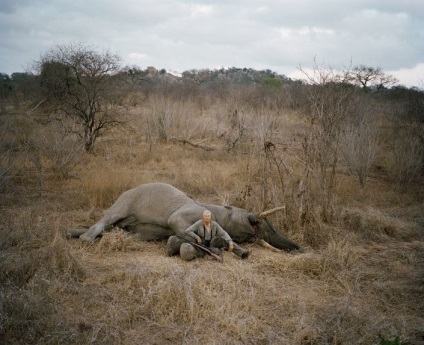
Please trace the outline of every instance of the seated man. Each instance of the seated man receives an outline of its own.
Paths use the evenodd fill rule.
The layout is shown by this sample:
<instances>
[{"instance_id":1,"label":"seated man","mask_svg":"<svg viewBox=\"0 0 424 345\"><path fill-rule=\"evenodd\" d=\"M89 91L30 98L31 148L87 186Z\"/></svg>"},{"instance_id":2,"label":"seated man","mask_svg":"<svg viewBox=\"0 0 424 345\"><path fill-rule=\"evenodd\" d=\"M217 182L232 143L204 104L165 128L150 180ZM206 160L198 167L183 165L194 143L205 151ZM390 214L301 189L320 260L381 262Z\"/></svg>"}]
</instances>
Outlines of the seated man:
<instances>
[{"instance_id":1,"label":"seated man","mask_svg":"<svg viewBox=\"0 0 424 345\"><path fill-rule=\"evenodd\" d=\"M222 255L222 249L225 249L236 254L243 259L247 259L251 252L244 250L232 241L232 240L228 233L216 222L211 219L211 212L208 210L204 210L202 219L196 222L188 228L186 230L186 239L183 239L177 236L171 236L168 240L168 255L173 255L179 251L182 259L188 261L200 256L204 256L205 252L191 245L188 241L191 240L203 245L215 254Z\"/></svg>"}]
</instances>

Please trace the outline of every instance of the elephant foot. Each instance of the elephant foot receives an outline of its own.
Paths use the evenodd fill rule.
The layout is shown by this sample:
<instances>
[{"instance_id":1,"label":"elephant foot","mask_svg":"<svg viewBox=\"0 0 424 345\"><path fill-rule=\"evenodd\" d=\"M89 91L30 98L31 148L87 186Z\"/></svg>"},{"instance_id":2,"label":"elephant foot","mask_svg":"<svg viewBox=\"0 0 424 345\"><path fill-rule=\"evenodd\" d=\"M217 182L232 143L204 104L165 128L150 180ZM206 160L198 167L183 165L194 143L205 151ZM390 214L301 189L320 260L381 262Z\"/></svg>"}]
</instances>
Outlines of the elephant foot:
<instances>
[{"instance_id":1,"label":"elephant foot","mask_svg":"<svg viewBox=\"0 0 424 345\"><path fill-rule=\"evenodd\" d=\"M66 236L68 239L73 238L79 238L82 234L86 233L89 229L88 228L78 229L73 229L71 228L66 230Z\"/></svg>"},{"instance_id":2,"label":"elephant foot","mask_svg":"<svg viewBox=\"0 0 424 345\"><path fill-rule=\"evenodd\" d=\"M180 253L181 259L183 259L185 261L190 261L197 257L197 252L196 250L191 244L187 243L183 243L180 248Z\"/></svg>"},{"instance_id":3,"label":"elephant foot","mask_svg":"<svg viewBox=\"0 0 424 345\"><path fill-rule=\"evenodd\" d=\"M179 254L181 244L184 243L176 236L170 236L167 242L167 255L170 256L176 255Z\"/></svg>"},{"instance_id":4,"label":"elephant foot","mask_svg":"<svg viewBox=\"0 0 424 345\"><path fill-rule=\"evenodd\" d=\"M85 242L91 243L94 242L94 239L88 235L87 234L83 234L78 238L81 240Z\"/></svg>"}]
</instances>

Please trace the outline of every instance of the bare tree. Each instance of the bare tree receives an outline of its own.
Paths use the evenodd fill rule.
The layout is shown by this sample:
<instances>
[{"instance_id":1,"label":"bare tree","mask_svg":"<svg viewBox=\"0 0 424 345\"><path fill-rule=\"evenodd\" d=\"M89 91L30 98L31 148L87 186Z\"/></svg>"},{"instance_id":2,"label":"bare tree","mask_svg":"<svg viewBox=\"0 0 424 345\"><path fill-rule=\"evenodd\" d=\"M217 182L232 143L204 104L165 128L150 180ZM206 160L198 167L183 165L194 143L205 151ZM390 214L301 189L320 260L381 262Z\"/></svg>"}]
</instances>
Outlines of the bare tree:
<instances>
[{"instance_id":1,"label":"bare tree","mask_svg":"<svg viewBox=\"0 0 424 345\"><path fill-rule=\"evenodd\" d=\"M200 86L211 78L211 71L207 69L203 69L199 70L191 69L193 70L184 71L183 74L184 79L191 82L192 83L197 86Z\"/></svg>"},{"instance_id":2,"label":"bare tree","mask_svg":"<svg viewBox=\"0 0 424 345\"><path fill-rule=\"evenodd\" d=\"M370 113L369 100L360 97L356 103L354 113L347 122L344 132L342 149L348 166L349 172L358 176L361 187L364 187L371 167L377 153L381 145L379 135L378 125L371 115Z\"/></svg>"},{"instance_id":3,"label":"bare tree","mask_svg":"<svg viewBox=\"0 0 424 345\"><path fill-rule=\"evenodd\" d=\"M366 91L373 87L378 91L380 91L391 86L392 86L398 82L398 80L390 74L384 73L380 67L371 67L363 65L359 65L354 67L350 73L350 79L355 83L359 85Z\"/></svg>"},{"instance_id":4,"label":"bare tree","mask_svg":"<svg viewBox=\"0 0 424 345\"><path fill-rule=\"evenodd\" d=\"M73 170L80 162L82 160L83 146L76 135L65 130L65 128L57 123L53 123L48 135L43 135L43 133L39 133L35 139L36 144L43 156L49 160L53 171L59 179L67 179Z\"/></svg>"},{"instance_id":5,"label":"bare tree","mask_svg":"<svg viewBox=\"0 0 424 345\"><path fill-rule=\"evenodd\" d=\"M79 44L71 44L56 46L41 57L36 66L40 73L41 82L49 112L57 118L65 118L70 119L80 128L79 135L84 139L84 147L87 152L91 152L98 137L105 128L120 124L114 94L114 76L119 70L120 57L107 51L99 52L90 47Z\"/></svg>"},{"instance_id":6,"label":"bare tree","mask_svg":"<svg viewBox=\"0 0 424 345\"><path fill-rule=\"evenodd\" d=\"M12 132L14 128L9 128L12 126L6 121L2 121L0 124L0 191L3 191L9 184L12 179L14 174L16 170L15 165L15 156L17 156L13 154L13 148L7 141L7 134Z\"/></svg>"},{"instance_id":7,"label":"bare tree","mask_svg":"<svg viewBox=\"0 0 424 345\"><path fill-rule=\"evenodd\" d=\"M231 126L228 135L227 133L223 136L227 144L227 153L233 150L240 149L241 146L246 136L246 133L248 129L246 122L247 115L243 110L235 109L234 111L230 111L229 117Z\"/></svg>"},{"instance_id":8,"label":"bare tree","mask_svg":"<svg viewBox=\"0 0 424 345\"><path fill-rule=\"evenodd\" d=\"M422 159L424 156L424 149L422 136L423 126L413 122L409 123L405 121L404 123L398 122L392 128L391 134L389 139L390 151L388 170L389 174L399 186L406 187L421 175L424 167L424 163Z\"/></svg>"},{"instance_id":9,"label":"bare tree","mask_svg":"<svg viewBox=\"0 0 424 345\"><path fill-rule=\"evenodd\" d=\"M162 142L167 142L170 137L170 132L172 124L173 119L175 116L174 103L171 98L160 94L156 95L152 95L149 99L149 117L148 121L150 126L149 131L155 130L153 134L156 134L157 139ZM148 137L152 140L152 133L148 133Z\"/></svg>"},{"instance_id":10,"label":"bare tree","mask_svg":"<svg viewBox=\"0 0 424 345\"><path fill-rule=\"evenodd\" d=\"M346 71L340 72L331 67L324 65L318 65L316 62L312 73L308 73L301 69L309 81L309 85L305 86L305 91L309 106L307 110L307 122L309 127L303 136L303 146L305 166L305 187L308 193L317 194L320 207L323 221L332 221L336 181L336 169L338 165L340 153L339 149L343 125L349 111L352 98L355 88L346 81Z\"/></svg>"}]
</instances>

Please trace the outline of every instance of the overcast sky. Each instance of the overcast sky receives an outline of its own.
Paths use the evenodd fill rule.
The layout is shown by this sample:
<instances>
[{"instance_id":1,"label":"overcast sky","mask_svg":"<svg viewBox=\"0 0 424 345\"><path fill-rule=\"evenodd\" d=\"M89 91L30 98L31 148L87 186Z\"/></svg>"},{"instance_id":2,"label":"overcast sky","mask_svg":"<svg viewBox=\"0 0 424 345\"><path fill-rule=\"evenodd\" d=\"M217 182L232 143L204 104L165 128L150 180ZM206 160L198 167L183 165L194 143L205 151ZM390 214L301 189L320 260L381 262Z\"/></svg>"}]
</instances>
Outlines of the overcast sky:
<instances>
[{"instance_id":1,"label":"overcast sky","mask_svg":"<svg viewBox=\"0 0 424 345\"><path fill-rule=\"evenodd\" d=\"M337 68L345 66L362 64L381 68L397 77L402 85L424 87L424 0L418 0L236 0L58 0L0 0L0 72L9 74L22 71L42 54L57 44L82 42L99 50L107 49L121 56L124 65L136 65L143 69L149 66L180 72L190 69L233 67L248 67L256 69L269 69L290 77L297 77L297 67L309 68L315 59Z\"/></svg>"}]
</instances>

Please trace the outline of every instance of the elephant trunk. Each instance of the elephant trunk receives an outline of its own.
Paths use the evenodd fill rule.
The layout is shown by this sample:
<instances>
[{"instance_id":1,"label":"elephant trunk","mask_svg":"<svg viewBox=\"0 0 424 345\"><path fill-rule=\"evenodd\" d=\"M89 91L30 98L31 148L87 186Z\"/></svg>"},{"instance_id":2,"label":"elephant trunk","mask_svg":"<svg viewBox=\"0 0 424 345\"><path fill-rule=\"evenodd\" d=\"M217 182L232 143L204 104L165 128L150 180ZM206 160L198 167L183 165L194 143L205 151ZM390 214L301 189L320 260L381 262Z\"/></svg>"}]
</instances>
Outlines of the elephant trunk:
<instances>
[{"instance_id":1,"label":"elephant trunk","mask_svg":"<svg viewBox=\"0 0 424 345\"><path fill-rule=\"evenodd\" d=\"M266 224L268 229L267 228L268 231L262 233L260 237L261 237L272 246L278 249L289 251L295 250L298 251L302 251L300 247L298 245L291 241L280 233L275 230L269 221L265 219L266 220L264 220Z\"/></svg>"},{"instance_id":2,"label":"elephant trunk","mask_svg":"<svg viewBox=\"0 0 424 345\"><path fill-rule=\"evenodd\" d=\"M300 251L301 249L300 247L285 237L281 235L277 235L279 236L272 236L267 242L272 246L279 249L287 251L291 251L293 250Z\"/></svg>"}]
</instances>

